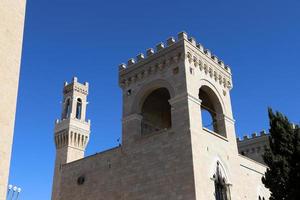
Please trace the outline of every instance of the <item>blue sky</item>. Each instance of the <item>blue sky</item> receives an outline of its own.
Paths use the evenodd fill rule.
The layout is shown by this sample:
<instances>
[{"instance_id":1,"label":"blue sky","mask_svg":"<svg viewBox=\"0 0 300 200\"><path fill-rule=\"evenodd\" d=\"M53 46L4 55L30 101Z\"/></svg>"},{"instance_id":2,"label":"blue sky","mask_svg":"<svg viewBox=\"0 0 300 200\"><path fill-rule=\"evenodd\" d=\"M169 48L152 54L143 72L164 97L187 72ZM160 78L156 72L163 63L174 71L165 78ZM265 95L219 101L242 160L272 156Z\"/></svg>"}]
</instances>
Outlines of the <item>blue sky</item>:
<instances>
[{"instance_id":1,"label":"blue sky","mask_svg":"<svg viewBox=\"0 0 300 200\"><path fill-rule=\"evenodd\" d=\"M20 200L50 199L55 153L53 138L54 120L60 117L63 81L70 81L73 76L78 76L79 81L90 83L88 118L92 120L92 132L86 154L90 155L116 145L121 133L121 91L118 86L118 64L131 58L171 36L175 36L183 29L232 67L234 87L231 94L237 133L241 135L268 128L267 107L270 106L285 113L291 120L298 123L300 119L300 86L299 81L300 67L299 63L300 37L300 1L259 0L245 1L236 0L228 1L215 0L209 1L168 1L155 0L149 1L132 1L66 0L27 0L27 7L22 64L20 80L13 152L11 166L10 183L19 185L23 189Z\"/></svg>"}]
</instances>

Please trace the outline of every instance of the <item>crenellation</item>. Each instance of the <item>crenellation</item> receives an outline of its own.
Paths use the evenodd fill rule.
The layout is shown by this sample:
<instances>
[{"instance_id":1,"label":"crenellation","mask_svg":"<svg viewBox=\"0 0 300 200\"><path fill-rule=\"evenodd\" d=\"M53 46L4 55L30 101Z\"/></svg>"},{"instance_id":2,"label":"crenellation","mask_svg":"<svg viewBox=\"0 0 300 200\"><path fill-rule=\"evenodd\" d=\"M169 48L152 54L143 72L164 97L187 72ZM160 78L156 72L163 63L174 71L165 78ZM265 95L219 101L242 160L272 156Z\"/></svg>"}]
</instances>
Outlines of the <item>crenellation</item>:
<instances>
[{"instance_id":1,"label":"crenellation","mask_svg":"<svg viewBox=\"0 0 300 200\"><path fill-rule=\"evenodd\" d=\"M263 130L260 132L260 136L264 136L268 134L267 133L265 130Z\"/></svg>"},{"instance_id":2,"label":"crenellation","mask_svg":"<svg viewBox=\"0 0 300 200\"><path fill-rule=\"evenodd\" d=\"M203 53L204 53L204 48L202 44L198 43L197 45L196 43L196 47Z\"/></svg>"},{"instance_id":3,"label":"crenellation","mask_svg":"<svg viewBox=\"0 0 300 200\"><path fill-rule=\"evenodd\" d=\"M189 43L190 41L193 46L197 46L196 41L194 37L191 37L188 39Z\"/></svg>"},{"instance_id":4,"label":"crenellation","mask_svg":"<svg viewBox=\"0 0 300 200\"><path fill-rule=\"evenodd\" d=\"M200 71L204 70L205 74L209 73L209 76L225 88L232 89L231 74L229 67L225 65L223 61L218 59L216 55L211 54L210 50L204 48L201 44L196 42L195 38L192 37L188 38L187 32L180 32L178 35L178 40L176 41L174 37L169 37L166 42L167 45L166 48L163 42L158 43L156 46L156 51L152 48L147 49L146 53L146 57L142 53L138 55L136 61L132 58L128 60L127 67L124 63L119 65L119 72L122 74L126 74L129 69L133 69L133 67L139 64L143 61L145 65L149 62L149 58L155 55L162 55L162 50L167 49L174 45L183 41L183 40L187 42L192 46L196 48L201 54L192 51L193 55L189 52L187 52L187 58L191 64L193 62L194 67L199 67ZM154 67L157 67L160 71L167 65L171 64L173 61L178 62L178 56L172 56L159 63L156 63ZM131 77L124 79L120 77L120 87L126 87L137 80ZM151 71L151 66L149 72L157 71L156 69ZM221 72L223 68L226 73Z\"/></svg>"},{"instance_id":5,"label":"crenellation","mask_svg":"<svg viewBox=\"0 0 300 200\"><path fill-rule=\"evenodd\" d=\"M73 77L72 82L74 83L78 82L78 78L77 77Z\"/></svg>"},{"instance_id":6,"label":"crenellation","mask_svg":"<svg viewBox=\"0 0 300 200\"><path fill-rule=\"evenodd\" d=\"M157 44L156 47L157 52L158 52L165 48L164 45L164 44L165 43L161 42Z\"/></svg>"},{"instance_id":7,"label":"crenellation","mask_svg":"<svg viewBox=\"0 0 300 200\"><path fill-rule=\"evenodd\" d=\"M222 60L218 60L218 63L221 67L226 69L227 70L225 67L224 62Z\"/></svg>"},{"instance_id":8,"label":"crenellation","mask_svg":"<svg viewBox=\"0 0 300 200\"><path fill-rule=\"evenodd\" d=\"M214 61L218 63L219 60L218 59L216 55L212 55L211 57Z\"/></svg>"},{"instance_id":9,"label":"crenellation","mask_svg":"<svg viewBox=\"0 0 300 200\"><path fill-rule=\"evenodd\" d=\"M146 52L147 57L149 57L154 54L154 49L152 48L148 48Z\"/></svg>"},{"instance_id":10,"label":"crenellation","mask_svg":"<svg viewBox=\"0 0 300 200\"><path fill-rule=\"evenodd\" d=\"M145 58L143 53L141 53L137 55L137 62L138 62L144 59Z\"/></svg>"},{"instance_id":11,"label":"crenellation","mask_svg":"<svg viewBox=\"0 0 300 200\"><path fill-rule=\"evenodd\" d=\"M128 67L136 63L134 59L135 58L130 58L127 63Z\"/></svg>"},{"instance_id":12,"label":"crenellation","mask_svg":"<svg viewBox=\"0 0 300 200\"><path fill-rule=\"evenodd\" d=\"M187 40L188 38L187 33L183 31L179 33L178 33L177 37L178 35L178 40Z\"/></svg>"},{"instance_id":13,"label":"crenellation","mask_svg":"<svg viewBox=\"0 0 300 200\"><path fill-rule=\"evenodd\" d=\"M176 43L176 41L174 37L171 37L167 39L167 46L170 46Z\"/></svg>"},{"instance_id":14,"label":"crenellation","mask_svg":"<svg viewBox=\"0 0 300 200\"><path fill-rule=\"evenodd\" d=\"M257 132L253 132L251 135L251 136L250 138L247 134L243 136L243 139L240 139L238 136L237 139L238 141L242 142L244 140L249 140L261 137L266 136L268 135L266 131L264 130L263 130L259 132L259 135Z\"/></svg>"},{"instance_id":15,"label":"crenellation","mask_svg":"<svg viewBox=\"0 0 300 200\"><path fill-rule=\"evenodd\" d=\"M119 65L119 71L127 70L126 69L126 64L122 63Z\"/></svg>"},{"instance_id":16,"label":"crenellation","mask_svg":"<svg viewBox=\"0 0 300 200\"><path fill-rule=\"evenodd\" d=\"M226 65L225 67L225 71L226 70L230 73L231 73L231 69L229 65ZM224 63L223 64L224 66Z\"/></svg>"},{"instance_id":17,"label":"crenellation","mask_svg":"<svg viewBox=\"0 0 300 200\"><path fill-rule=\"evenodd\" d=\"M264 164L263 156L262 156L267 148L269 148L269 135L264 130L257 134L256 132L252 133L250 138L244 139L241 140L237 139L238 150L240 154L256 161L260 163Z\"/></svg>"},{"instance_id":18,"label":"crenellation","mask_svg":"<svg viewBox=\"0 0 300 200\"><path fill-rule=\"evenodd\" d=\"M248 140L249 139L248 135L244 135L243 138L243 140Z\"/></svg>"},{"instance_id":19,"label":"crenellation","mask_svg":"<svg viewBox=\"0 0 300 200\"><path fill-rule=\"evenodd\" d=\"M64 82L63 93L66 94L75 90L76 91L85 95L89 94L88 93L88 89L89 85L88 82L86 82L83 84L82 84L78 82L78 78L77 77L73 77L72 82L68 84L68 82Z\"/></svg>"},{"instance_id":20,"label":"crenellation","mask_svg":"<svg viewBox=\"0 0 300 200\"><path fill-rule=\"evenodd\" d=\"M209 49L205 49L204 52L210 59L211 57L211 51Z\"/></svg>"}]
</instances>

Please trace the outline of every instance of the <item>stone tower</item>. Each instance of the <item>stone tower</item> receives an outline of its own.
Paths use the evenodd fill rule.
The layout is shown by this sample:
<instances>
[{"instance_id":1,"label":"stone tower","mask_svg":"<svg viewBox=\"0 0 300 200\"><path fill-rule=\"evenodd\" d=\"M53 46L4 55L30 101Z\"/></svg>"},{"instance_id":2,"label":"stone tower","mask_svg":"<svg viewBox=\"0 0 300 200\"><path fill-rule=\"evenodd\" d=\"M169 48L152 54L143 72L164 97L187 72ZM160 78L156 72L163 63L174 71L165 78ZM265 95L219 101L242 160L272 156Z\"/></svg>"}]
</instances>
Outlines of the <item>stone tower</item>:
<instances>
[{"instance_id":1,"label":"stone tower","mask_svg":"<svg viewBox=\"0 0 300 200\"><path fill-rule=\"evenodd\" d=\"M74 77L72 83L69 84L65 82L63 90L63 98L61 120L56 120L55 126L54 137L56 149L56 155L55 168L53 182L52 196L52 200L59 200L60 198L61 167L65 164L80 159L84 157L84 153L89 140L90 130L90 120L86 121L86 110L87 104L88 86L89 88L87 81L83 84L79 83L76 77Z\"/></svg>"},{"instance_id":2,"label":"stone tower","mask_svg":"<svg viewBox=\"0 0 300 200\"><path fill-rule=\"evenodd\" d=\"M226 180L224 183L234 198L238 197L237 193L238 183L234 177L239 177L239 163L233 115L231 106L230 91L232 87L232 78L230 68L200 44L196 43L195 39L183 32L178 35L178 41L171 37L167 41L167 46L160 42L156 47L156 51L149 48L146 52L146 56L139 54L136 59L130 59L127 64L120 64L119 69L119 80L123 93L123 148L126 153L141 151L154 152L159 148L161 152L156 155L163 160L159 164L168 166L167 160L173 156L182 161L176 164L186 178L181 184L194 186L195 197L186 195L183 199L211 199L212 193L206 193L207 188L214 190L214 181L218 175L222 174L221 180ZM160 147L170 145L166 155L162 155L163 149ZM183 194L188 194L188 191L177 191ZM156 137L161 139L152 143ZM238 176L230 176L234 172ZM153 144L147 146L148 142ZM169 138L164 141L164 137Z\"/></svg>"},{"instance_id":3,"label":"stone tower","mask_svg":"<svg viewBox=\"0 0 300 200\"><path fill-rule=\"evenodd\" d=\"M0 199L6 199L7 185L9 174L14 129L16 108L17 100L19 77L22 50L24 22L26 5L26 0L1 0L0 3L0 83L1 81L0 88Z\"/></svg>"}]
</instances>

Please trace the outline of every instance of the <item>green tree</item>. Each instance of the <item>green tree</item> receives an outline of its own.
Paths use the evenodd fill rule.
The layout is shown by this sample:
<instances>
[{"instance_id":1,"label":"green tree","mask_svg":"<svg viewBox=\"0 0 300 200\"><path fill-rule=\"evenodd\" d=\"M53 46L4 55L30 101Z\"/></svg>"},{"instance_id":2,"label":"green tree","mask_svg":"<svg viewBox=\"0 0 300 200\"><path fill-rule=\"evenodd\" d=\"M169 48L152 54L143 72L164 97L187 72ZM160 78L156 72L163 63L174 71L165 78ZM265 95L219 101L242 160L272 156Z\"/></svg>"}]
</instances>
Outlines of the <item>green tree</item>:
<instances>
[{"instance_id":1,"label":"green tree","mask_svg":"<svg viewBox=\"0 0 300 200\"><path fill-rule=\"evenodd\" d=\"M274 113L270 107L268 111L270 123L270 136L269 138L270 148L266 150L265 155L264 153L263 158L268 168L262 181L266 187L271 191L271 195L270 200L300 200L300 134L300 130L298 126L294 127L292 123L288 119L288 118L279 112Z\"/></svg>"}]
</instances>

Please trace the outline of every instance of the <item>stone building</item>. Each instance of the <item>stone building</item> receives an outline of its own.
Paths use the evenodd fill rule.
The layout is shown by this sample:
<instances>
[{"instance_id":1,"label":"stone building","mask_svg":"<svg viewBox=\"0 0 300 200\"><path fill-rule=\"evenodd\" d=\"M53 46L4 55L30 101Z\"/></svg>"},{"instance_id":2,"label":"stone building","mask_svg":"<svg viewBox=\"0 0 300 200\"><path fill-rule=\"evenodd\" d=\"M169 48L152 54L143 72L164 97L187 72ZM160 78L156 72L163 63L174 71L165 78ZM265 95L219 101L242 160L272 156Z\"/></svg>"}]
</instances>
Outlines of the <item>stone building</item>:
<instances>
[{"instance_id":1,"label":"stone building","mask_svg":"<svg viewBox=\"0 0 300 200\"><path fill-rule=\"evenodd\" d=\"M167 40L166 46L162 43L157 44L155 52L152 48L146 51L146 56L139 54L136 59L130 59L127 64L120 64L119 69L119 84L122 90L123 98L122 135L122 144L115 148L84 158L84 152L89 140L90 122L86 120L86 99L88 92L88 83L80 84L76 78L69 84L65 84L63 91L63 104L61 120L56 120L55 131L56 159L53 186L52 200L168 200L245 200L269 199L269 191L261 184L261 179L266 169L264 165L239 154L231 105L230 92L233 87L231 69L208 50L196 42L194 38L188 38L187 33L181 32L176 40L172 37Z\"/></svg>"},{"instance_id":2,"label":"stone building","mask_svg":"<svg viewBox=\"0 0 300 200\"><path fill-rule=\"evenodd\" d=\"M269 148L269 133L268 135L265 131L261 131L259 135L257 133L253 133L250 138L246 135L244 136L242 140L241 141L238 137L237 140L238 150L240 154L252 159L263 164L264 164L264 162L262 156L267 148Z\"/></svg>"},{"instance_id":3,"label":"stone building","mask_svg":"<svg viewBox=\"0 0 300 200\"><path fill-rule=\"evenodd\" d=\"M26 0L1 0L0 3L0 83L1 81L0 88L0 199L6 199L7 184L9 173L14 127L18 86L21 57L25 11Z\"/></svg>"}]
</instances>

